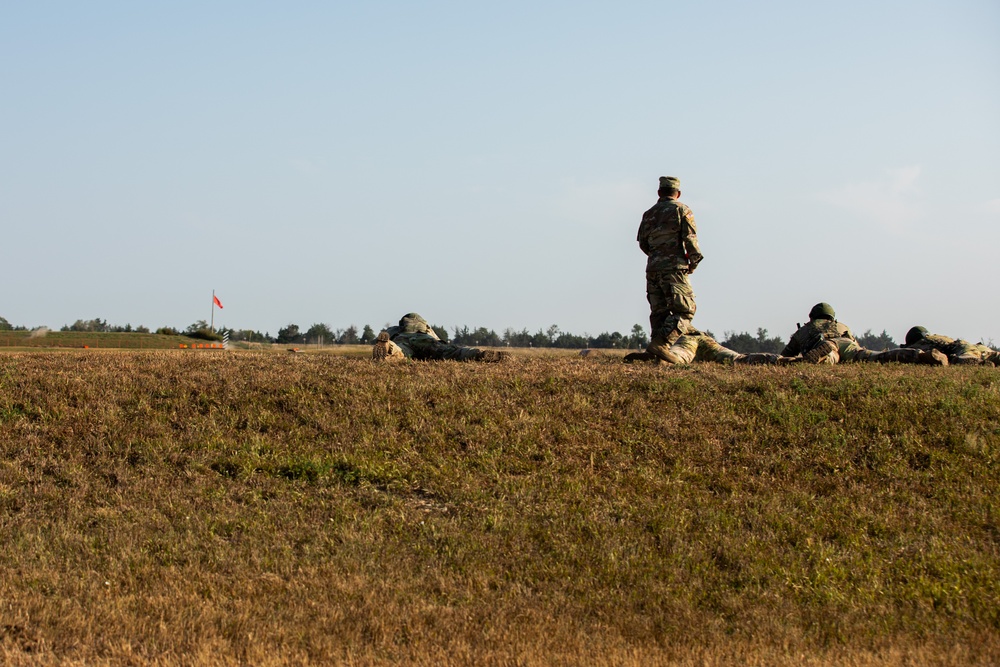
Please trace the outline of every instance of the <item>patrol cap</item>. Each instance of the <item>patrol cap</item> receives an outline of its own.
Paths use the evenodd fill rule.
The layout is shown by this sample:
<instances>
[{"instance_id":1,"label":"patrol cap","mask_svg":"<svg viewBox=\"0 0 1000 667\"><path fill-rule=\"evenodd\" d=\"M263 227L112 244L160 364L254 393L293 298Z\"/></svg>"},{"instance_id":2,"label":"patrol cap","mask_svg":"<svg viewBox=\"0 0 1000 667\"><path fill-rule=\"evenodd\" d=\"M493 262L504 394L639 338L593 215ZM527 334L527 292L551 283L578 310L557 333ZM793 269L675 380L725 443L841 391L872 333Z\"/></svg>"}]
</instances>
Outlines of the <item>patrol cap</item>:
<instances>
[{"instance_id":1,"label":"patrol cap","mask_svg":"<svg viewBox=\"0 0 1000 667\"><path fill-rule=\"evenodd\" d=\"M659 179L659 189L672 190L680 190L680 183L678 178L670 176L661 176Z\"/></svg>"},{"instance_id":2,"label":"patrol cap","mask_svg":"<svg viewBox=\"0 0 1000 667\"><path fill-rule=\"evenodd\" d=\"M809 318L812 319L821 319L819 318L834 320L836 316L833 307L823 301L813 306L809 313Z\"/></svg>"},{"instance_id":3,"label":"patrol cap","mask_svg":"<svg viewBox=\"0 0 1000 667\"><path fill-rule=\"evenodd\" d=\"M924 338L928 334L928 330L922 326L914 326L905 334L905 344L908 345L912 344Z\"/></svg>"}]
</instances>

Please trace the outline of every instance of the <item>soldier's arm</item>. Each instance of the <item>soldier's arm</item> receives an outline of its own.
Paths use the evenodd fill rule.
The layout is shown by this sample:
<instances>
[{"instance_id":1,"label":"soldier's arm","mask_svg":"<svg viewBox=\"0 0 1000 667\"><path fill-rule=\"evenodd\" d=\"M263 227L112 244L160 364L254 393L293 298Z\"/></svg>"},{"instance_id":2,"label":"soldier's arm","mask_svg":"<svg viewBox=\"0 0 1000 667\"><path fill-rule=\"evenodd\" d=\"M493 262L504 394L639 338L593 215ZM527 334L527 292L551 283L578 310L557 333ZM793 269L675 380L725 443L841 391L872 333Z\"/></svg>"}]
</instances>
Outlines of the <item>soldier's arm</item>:
<instances>
[{"instance_id":1,"label":"soldier's arm","mask_svg":"<svg viewBox=\"0 0 1000 667\"><path fill-rule=\"evenodd\" d=\"M794 357L801 353L801 343L798 329L791 337L788 343L780 353L780 356L787 357Z\"/></svg>"},{"instance_id":2,"label":"soldier's arm","mask_svg":"<svg viewBox=\"0 0 1000 667\"><path fill-rule=\"evenodd\" d=\"M696 223L692 211L686 206L679 207L680 231L682 243L688 263L688 272L692 274L703 258L703 256L698 245Z\"/></svg>"},{"instance_id":3,"label":"soldier's arm","mask_svg":"<svg viewBox=\"0 0 1000 667\"><path fill-rule=\"evenodd\" d=\"M637 240L643 253L648 256L650 252L647 229L645 218L640 225L637 236Z\"/></svg>"}]
</instances>

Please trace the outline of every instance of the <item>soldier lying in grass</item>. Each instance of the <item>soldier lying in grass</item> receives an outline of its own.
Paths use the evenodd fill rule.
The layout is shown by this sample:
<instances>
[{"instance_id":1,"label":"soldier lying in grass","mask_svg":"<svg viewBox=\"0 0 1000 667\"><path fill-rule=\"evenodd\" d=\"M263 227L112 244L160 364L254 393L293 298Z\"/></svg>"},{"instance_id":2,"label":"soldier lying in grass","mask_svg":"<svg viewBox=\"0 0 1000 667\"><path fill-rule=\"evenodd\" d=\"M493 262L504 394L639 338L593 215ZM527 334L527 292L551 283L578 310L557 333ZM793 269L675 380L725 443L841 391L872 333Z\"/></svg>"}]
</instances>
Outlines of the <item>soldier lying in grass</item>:
<instances>
[{"instance_id":1,"label":"soldier lying in grass","mask_svg":"<svg viewBox=\"0 0 1000 667\"><path fill-rule=\"evenodd\" d=\"M948 357L934 349L919 350L915 349L899 348L876 352L862 347L846 325L837 321L834 309L828 303L818 303L809 311L809 323L798 327L781 353L782 358L796 358L809 363L832 364L850 362L869 362L886 363L890 362L927 364L932 365L948 365Z\"/></svg>"},{"instance_id":2,"label":"soldier lying in grass","mask_svg":"<svg viewBox=\"0 0 1000 667\"><path fill-rule=\"evenodd\" d=\"M377 338L372 351L372 358L376 361L384 361L405 359L474 361L492 363L507 361L510 357L509 353L504 351L486 350L455 345L443 342L424 318L415 313L408 313L400 319L399 324L381 332Z\"/></svg>"},{"instance_id":3,"label":"soldier lying in grass","mask_svg":"<svg viewBox=\"0 0 1000 667\"><path fill-rule=\"evenodd\" d=\"M906 333L904 348L925 351L936 351L947 356L948 362L952 364L974 364L1000 366L1000 352L980 343L974 344L962 339L955 339L936 334L930 334L926 328L921 326L914 326Z\"/></svg>"},{"instance_id":4,"label":"soldier lying in grass","mask_svg":"<svg viewBox=\"0 0 1000 667\"><path fill-rule=\"evenodd\" d=\"M836 321L834 310L828 303L815 304L809 314L811 320L795 332L781 354L761 353L742 354L724 347L707 334L696 332L683 335L667 350L657 356L647 352L629 354L623 359L628 363L639 361L663 361L670 364L688 364L694 361L758 365L763 364L788 364L797 363L832 364L852 362L901 363L916 363L936 365L948 365L948 358L938 350L900 348L876 352L862 347L846 325Z\"/></svg>"}]
</instances>

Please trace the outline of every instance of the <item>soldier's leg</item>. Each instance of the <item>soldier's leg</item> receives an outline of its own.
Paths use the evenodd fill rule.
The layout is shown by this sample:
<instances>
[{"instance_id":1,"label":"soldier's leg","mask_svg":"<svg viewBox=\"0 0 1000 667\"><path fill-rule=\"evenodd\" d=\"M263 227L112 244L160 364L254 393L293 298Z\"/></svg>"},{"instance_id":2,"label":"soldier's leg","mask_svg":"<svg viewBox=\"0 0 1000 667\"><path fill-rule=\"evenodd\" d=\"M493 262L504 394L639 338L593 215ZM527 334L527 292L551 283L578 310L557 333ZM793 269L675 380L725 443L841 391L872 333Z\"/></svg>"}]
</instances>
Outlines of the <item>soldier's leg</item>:
<instances>
[{"instance_id":1,"label":"soldier's leg","mask_svg":"<svg viewBox=\"0 0 1000 667\"><path fill-rule=\"evenodd\" d=\"M696 307L693 293L686 275L678 272L647 273L647 295L651 308L651 339L646 351L666 361L665 355L669 348L678 338L692 331L691 323Z\"/></svg>"},{"instance_id":2,"label":"soldier's leg","mask_svg":"<svg viewBox=\"0 0 1000 667\"><path fill-rule=\"evenodd\" d=\"M833 340L828 339L822 341L815 347L805 352L802 356L803 363L820 364L827 364L831 365L836 364L840 361L839 347L838 343Z\"/></svg>"},{"instance_id":3,"label":"soldier's leg","mask_svg":"<svg viewBox=\"0 0 1000 667\"><path fill-rule=\"evenodd\" d=\"M839 358L839 363L846 363L872 361L877 361L876 356L878 354L861 346L858 342L850 338L844 337L830 339L837 347L837 354Z\"/></svg>"},{"instance_id":4,"label":"soldier's leg","mask_svg":"<svg viewBox=\"0 0 1000 667\"><path fill-rule=\"evenodd\" d=\"M492 363L507 361L511 358L508 351L484 350L445 343L430 334L406 334L407 341L413 349L413 358L420 360L440 360L473 361Z\"/></svg>"},{"instance_id":5,"label":"soldier's leg","mask_svg":"<svg viewBox=\"0 0 1000 667\"><path fill-rule=\"evenodd\" d=\"M692 320L696 312L696 305L695 296L688 277L686 273L673 273L668 276L671 299L671 312L687 320Z\"/></svg>"},{"instance_id":6,"label":"soldier's leg","mask_svg":"<svg viewBox=\"0 0 1000 667\"><path fill-rule=\"evenodd\" d=\"M698 351L700 336L681 335L677 339L668 349L664 350L658 355L660 359L671 364L689 364L694 361Z\"/></svg>"},{"instance_id":7,"label":"soldier's leg","mask_svg":"<svg viewBox=\"0 0 1000 667\"><path fill-rule=\"evenodd\" d=\"M695 361L702 361L720 363L734 363L744 355L724 347L712 338L708 336L699 336L697 350L695 357Z\"/></svg>"},{"instance_id":8,"label":"soldier's leg","mask_svg":"<svg viewBox=\"0 0 1000 667\"><path fill-rule=\"evenodd\" d=\"M967 354L956 355L949 357L949 363L956 365L976 365L982 363L981 355L965 353Z\"/></svg>"},{"instance_id":9,"label":"soldier's leg","mask_svg":"<svg viewBox=\"0 0 1000 667\"><path fill-rule=\"evenodd\" d=\"M733 362L737 364L756 365L775 365L781 362L782 357L774 353L750 353L741 355Z\"/></svg>"},{"instance_id":10,"label":"soldier's leg","mask_svg":"<svg viewBox=\"0 0 1000 667\"><path fill-rule=\"evenodd\" d=\"M663 292L659 279L659 274L648 272L646 278L646 294L650 309L650 333L651 337L656 335L662 326L665 319L669 314L669 300Z\"/></svg>"},{"instance_id":11,"label":"soldier's leg","mask_svg":"<svg viewBox=\"0 0 1000 667\"><path fill-rule=\"evenodd\" d=\"M662 360L675 363L668 358L667 353L672 345L685 335L693 331L690 320L685 319L673 314L669 314L659 332L653 336L647 346L646 351Z\"/></svg>"},{"instance_id":12,"label":"soldier's leg","mask_svg":"<svg viewBox=\"0 0 1000 667\"><path fill-rule=\"evenodd\" d=\"M937 350L922 350L910 348L898 348L877 352L864 350L853 361L860 361L882 363L898 363L940 365L948 365L947 356Z\"/></svg>"},{"instance_id":13,"label":"soldier's leg","mask_svg":"<svg viewBox=\"0 0 1000 667\"><path fill-rule=\"evenodd\" d=\"M445 343L434 337L423 333L413 333L397 337L397 340L404 338L413 351L413 358L419 360L453 360L466 361L474 359L480 351L475 348L469 348Z\"/></svg>"}]
</instances>

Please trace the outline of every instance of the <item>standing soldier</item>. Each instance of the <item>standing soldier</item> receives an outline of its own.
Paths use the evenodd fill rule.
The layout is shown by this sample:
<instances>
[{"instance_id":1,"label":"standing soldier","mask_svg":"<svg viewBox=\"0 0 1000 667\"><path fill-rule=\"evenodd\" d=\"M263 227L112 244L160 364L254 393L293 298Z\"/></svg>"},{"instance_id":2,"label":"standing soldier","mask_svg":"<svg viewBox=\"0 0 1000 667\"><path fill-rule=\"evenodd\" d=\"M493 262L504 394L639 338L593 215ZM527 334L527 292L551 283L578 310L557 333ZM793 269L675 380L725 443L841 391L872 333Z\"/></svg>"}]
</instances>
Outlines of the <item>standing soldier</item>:
<instances>
[{"instance_id":1,"label":"standing soldier","mask_svg":"<svg viewBox=\"0 0 1000 667\"><path fill-rule=\"evenodd\" d=\"M672 177L659 177L658 202L644 214L638 232L637 240L641 249L648 257L646 266L647 298L650 305L650 329L651 341L645 350L661 360L668 361L666 354L672 344L681 336L693 330L691 325L696 309L695 297L688 277L703 259L697 241L695 220L691 209L680 201L679 179Z\"/></svg>"}]
</instances>

